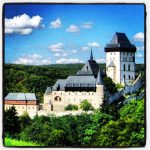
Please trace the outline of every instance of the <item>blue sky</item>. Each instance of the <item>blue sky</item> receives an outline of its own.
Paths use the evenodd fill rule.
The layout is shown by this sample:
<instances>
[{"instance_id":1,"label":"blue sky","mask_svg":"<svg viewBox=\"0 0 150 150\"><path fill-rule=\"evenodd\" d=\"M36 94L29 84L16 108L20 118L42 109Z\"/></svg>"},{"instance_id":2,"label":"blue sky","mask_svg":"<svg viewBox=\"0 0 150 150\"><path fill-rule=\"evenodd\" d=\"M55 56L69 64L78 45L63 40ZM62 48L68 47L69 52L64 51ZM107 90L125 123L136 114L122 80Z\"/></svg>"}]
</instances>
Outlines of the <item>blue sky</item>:
<instances>
[{"instance_id":1,"label":"blue sky","mask_svg":"<svg viewBox=\"0 0 150 150\"><path fill-rule=\"evenodd\" d=\"M91 47L92 47L94 58L97 62L101 63L105 63L105 55L104 48L106 44L110 42L115 32L124 32L127 36L131 42L135 44L137 48L136 59L136 63L144 63L144 5L108 5L88 4L84 5L60 4L52 4L48 5L36 4L10 5L6 4L5 7L5 63L25 64L32 65L41 65L65 63L82 63L86 62L89 58L90 52Z\"/></svg>"}]
</instances>

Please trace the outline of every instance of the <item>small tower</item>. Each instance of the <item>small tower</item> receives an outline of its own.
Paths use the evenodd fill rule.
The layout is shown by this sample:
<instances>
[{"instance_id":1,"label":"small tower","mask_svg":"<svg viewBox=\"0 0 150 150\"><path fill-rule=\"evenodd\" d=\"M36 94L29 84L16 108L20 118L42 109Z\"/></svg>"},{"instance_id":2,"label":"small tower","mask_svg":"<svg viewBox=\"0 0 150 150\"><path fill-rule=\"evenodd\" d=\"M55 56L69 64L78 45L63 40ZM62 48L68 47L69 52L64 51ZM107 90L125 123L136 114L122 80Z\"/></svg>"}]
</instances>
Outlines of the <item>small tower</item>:
<instances>
[{"instance_id":1,"label":"small tower","mask_svg":"<svg viewBox=\"0 0 150 150\"><path fill-rule=\"evenodd\" d=\"M106 70L107 76L111 77L115 83L119 83L124 84L124 82L128 85L134 82L135 78L135 55L136 49L135 45L131 44L131 43L128 39L125 33L120 33L116 32L113 37L110 43L105 46L106 58Z\"/></svg>"},{"instance_id":2,"label":"small tower","mask_svg":"<svg viewBox=\"0 0 150 150\"><path fill-rule=\"evenodd\" d=\"M91 50L90 60L93 61L93 58L92 47Z\"/></svg>"}]
</instances>

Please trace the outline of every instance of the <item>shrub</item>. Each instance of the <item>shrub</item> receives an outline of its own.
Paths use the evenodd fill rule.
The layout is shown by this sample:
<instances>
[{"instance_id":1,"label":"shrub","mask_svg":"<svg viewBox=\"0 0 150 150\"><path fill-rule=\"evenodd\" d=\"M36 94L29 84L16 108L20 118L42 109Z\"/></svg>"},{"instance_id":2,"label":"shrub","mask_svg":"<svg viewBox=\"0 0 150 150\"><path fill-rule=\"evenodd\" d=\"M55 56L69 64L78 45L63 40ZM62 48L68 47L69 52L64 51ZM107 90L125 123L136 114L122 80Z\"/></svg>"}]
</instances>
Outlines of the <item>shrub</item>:
<instances>
[{"instance_id":1,"label":"shrub","mask_svg":"<svg viewBox=\"0 0 150 150\"><path fill-rule=\"evenodd\" d=\"M85 99L86 100L83 100L80 104L80 108L85 111L91 110L95 110L94 109L92 105L89 101Z\"/></svg>"},{"instance_id":2,"label":"shrub","mask_svg":"<svg viewBox=\"0 0 150 150\"><path fill-rule=\"evenodd\" d=\"M65 108L65 110L78 110L78 106L73 104L68 104Z\"/></svg>"}]
</instances>

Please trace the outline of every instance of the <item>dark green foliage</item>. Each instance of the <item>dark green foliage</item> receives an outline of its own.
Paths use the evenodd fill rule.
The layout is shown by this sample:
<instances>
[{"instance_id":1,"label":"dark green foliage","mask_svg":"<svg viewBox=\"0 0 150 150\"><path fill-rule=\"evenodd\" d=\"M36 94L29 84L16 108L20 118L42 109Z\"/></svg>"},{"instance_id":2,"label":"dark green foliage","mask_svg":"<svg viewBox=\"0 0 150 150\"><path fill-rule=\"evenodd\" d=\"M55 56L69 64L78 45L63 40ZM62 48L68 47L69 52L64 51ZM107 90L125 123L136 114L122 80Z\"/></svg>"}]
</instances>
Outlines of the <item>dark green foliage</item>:
<instances>
[{"instance_id":1,"label":"dark green foliage","mask_svg":"<svg viewBox=\"0 0 150 150\"><path fill-rule=\"evenodd\" d=\"M16 139L18 132L19 134L20 129L19 118L17 114L17 112L14 106L12 106L12 107L4 112L4 136L8 136L15 137Z\"/></svg>"},{"instance_id":2,"label":"dark green foliage","mask_svg":"<svg viewBox=\"0 0 150 150\"><path fill-rule=\"evenodd\" d=\"M86 100L83 100L80 104L80 108L85 111L91 110L95 110L94 109L92 105L89 101L85 99Z\"/></svg>"},{"instance_id":3,"label":"dark green foliage","mask_svg":"<svg viewBox=\"0 0 150 150\"><path fill-rule=\"evenodd\" d=\"M24 114L19 117L19 121L21 130L25 129L27 127L31 124L31 119L28 114L28 113L25 112Z\"/></svg>"},{"instance_id":4,"label":"dark green foliage","mask_svg":"<svg viewBox=\"0 0 150 150\"><path fill-rule=\"evenodd\" d=\"M117 93L117 88L115 84L110 77L104 77L103 80L105 86L105 90L106 90L111 94L115 93L116 91Z\"/></svg>"},{"instance_id":5,"label":"dark green foliage","mask_svg":"<svg viewBox=\"0 0 150 150\"><path fill-rule=\"evenodd\" d=\"M103 147L126 146L145 146L144 139L144 100L138 100L136 101L132 101L121 108L117 108L116 112L118 116L117 115L116 119L114 113L116 108L112 108L112 116L99 110L95 110L92 114L83 113L79 115L68 115L59 117L53 116L35 116L34 119L30 119L27 114L19 117L19 122L21 126L21 130L14 130L18 128L11 126L11 131L13 130L13 133L9 134L12 136L16 133L20 135L20 140L32 142L41 145L53 147L86 147ZM12 117L10 118L14 118L15 114L14 112Z\"/></svg>"},{"instance_id":6,"label":"dark green foliage","mask_svg":"<svg viewBox=\"0 0 150 150\"><path fill-rule=\"evenodd\" d=\"M68 104L65 108L65 110L78 110L78 106L73 104Z\"/></svg>"}]
</instances>

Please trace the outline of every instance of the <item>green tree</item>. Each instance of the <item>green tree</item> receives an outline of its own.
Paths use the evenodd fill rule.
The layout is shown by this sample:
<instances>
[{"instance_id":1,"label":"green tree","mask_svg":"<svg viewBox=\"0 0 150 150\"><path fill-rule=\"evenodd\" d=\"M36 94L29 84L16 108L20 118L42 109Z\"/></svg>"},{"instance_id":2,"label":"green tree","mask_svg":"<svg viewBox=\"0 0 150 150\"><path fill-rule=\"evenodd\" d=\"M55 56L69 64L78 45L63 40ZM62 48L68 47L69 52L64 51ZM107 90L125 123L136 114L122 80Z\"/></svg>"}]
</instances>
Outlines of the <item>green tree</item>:
<instances>
[{"instance_id":1,"label":"green tree","mask_svg":"<svg viewBox=\"0 0 150 150\"><path fill-rule=\"evenodd\" d=\"M112 94L116 92L117 92L117 88L115 84L110 77L104 77L103 80L106 90L109 91L110 94Z\"/></svg>"},{"instance_id":2,"label":"green tree","mask_svg":"<svg viewBox=\"0 0 150 150\"><path fill-rule=\"evenodd\" d=\"M32 121L27 112L26 111L23 115L19 116L19 121L21 129L22 130L31 124L31 120Z\"/></svg>"},{"instance_id":3,"label":"green tree","mask_svg":"<svg viewBox=\"0 0 150 150\"><path fill-rule=\"evenodd\" d=\"M18 134L20 130L19 118L17 114L17 112L14 106L12 106L12 107L4 112L4 135L6 136L17 137Z\"/></svg>"},{"instance_id":4,"label":"green tree","mask_svg":"<svg viewBox=\"0 0 150 150\"><path fill-rule=\"evenodd\" d=\"M80 108L85 111L91 110L95 110L94 109L92 105L89 101L85 99L86 100L83 100L80 104Z\"/></svg>"},{"instance_id":5,"label":"green tree","mask_svg":"<svg viewBox=\"0 0 150 150\"><path fill-rule=\"evenodd\" d=\"M64 141L64 136L65 134L63 130L59 130L55 129L50 133L50 137L48 139L48 146L54 146L59 147L64 145L65 144Z\"/></svg>"}]
</instances>

